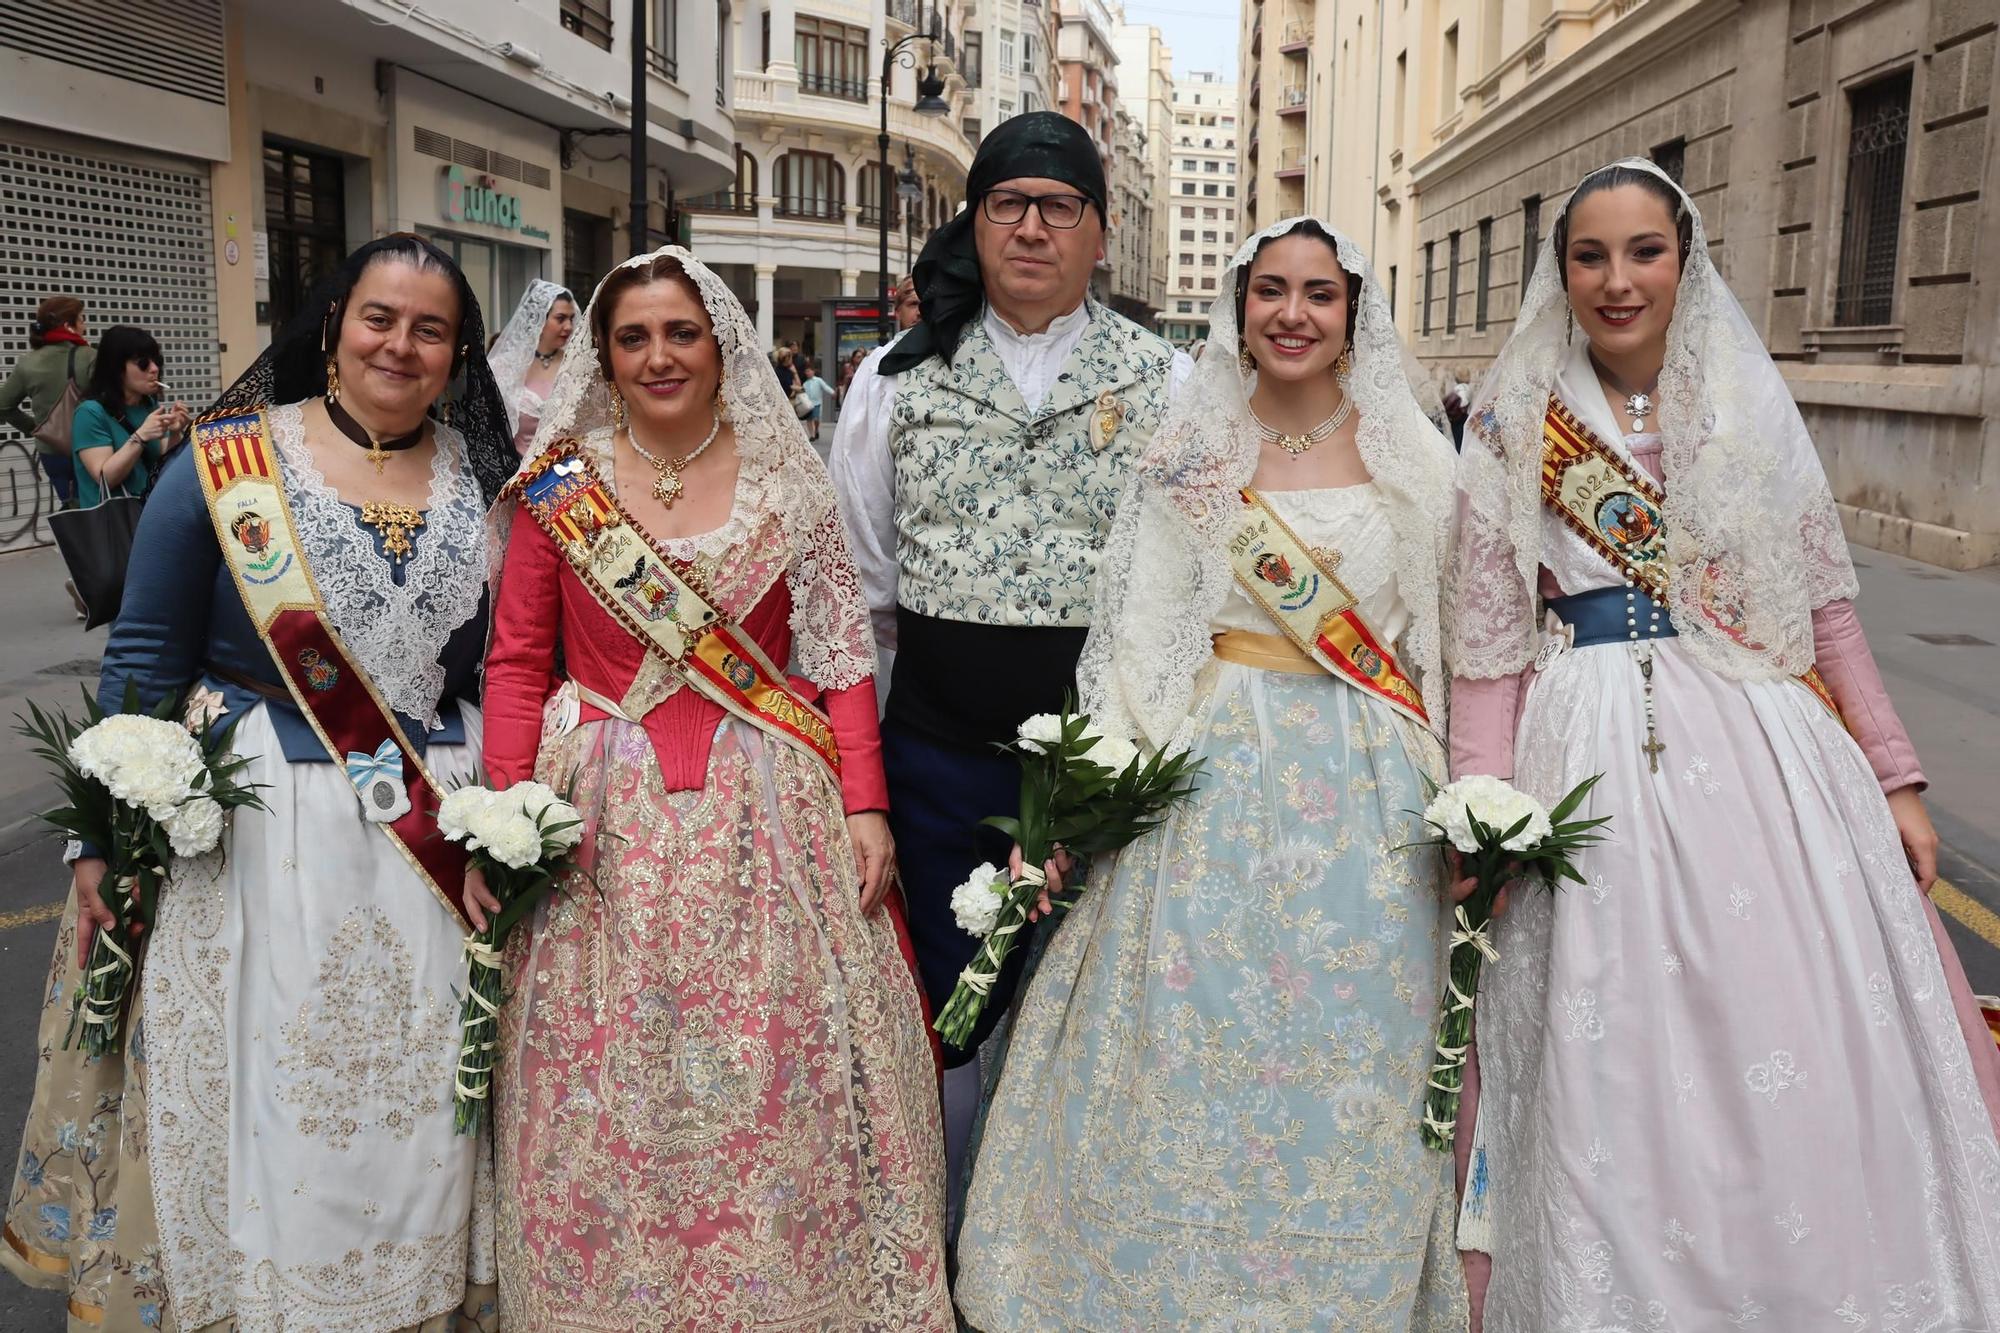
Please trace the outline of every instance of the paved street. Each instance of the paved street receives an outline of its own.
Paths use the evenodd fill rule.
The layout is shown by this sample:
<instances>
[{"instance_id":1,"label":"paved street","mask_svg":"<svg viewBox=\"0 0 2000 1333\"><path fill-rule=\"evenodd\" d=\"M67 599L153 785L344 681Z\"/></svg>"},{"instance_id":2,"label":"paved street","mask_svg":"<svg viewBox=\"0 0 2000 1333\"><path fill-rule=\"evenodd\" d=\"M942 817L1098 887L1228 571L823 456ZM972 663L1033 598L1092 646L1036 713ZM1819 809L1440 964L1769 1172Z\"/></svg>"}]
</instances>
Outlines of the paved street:
<instances>
[{"instance_id":1,"label":"paved street","mask_svg":"<svg viewBox=\"0 0 2000 1333\"><path fill-rule=\"evenodd\" d=\"M1932 784L1930 807L1945 844L1944 871L1952 886L1939 899L1977 989L2000 992L2000 783L1994 780L2000 740L2000 571L1953 574L1908 560L1857 548L1862 616L1892 694L1916 741ZM57 842L38 825L33 812L49 803L50 790L27 759L10 719L27 702L74 704L79 683L93 682L105 631L83 632L63 595L61 563L51 550L0 556L0 713L11 725L0 741L0 1161L10 1176L32 1083L34 1022L64 881ZM61 1301L0 1279L0 1333L41 1333L61 1326Z\"/></svg>"}]
</instances>

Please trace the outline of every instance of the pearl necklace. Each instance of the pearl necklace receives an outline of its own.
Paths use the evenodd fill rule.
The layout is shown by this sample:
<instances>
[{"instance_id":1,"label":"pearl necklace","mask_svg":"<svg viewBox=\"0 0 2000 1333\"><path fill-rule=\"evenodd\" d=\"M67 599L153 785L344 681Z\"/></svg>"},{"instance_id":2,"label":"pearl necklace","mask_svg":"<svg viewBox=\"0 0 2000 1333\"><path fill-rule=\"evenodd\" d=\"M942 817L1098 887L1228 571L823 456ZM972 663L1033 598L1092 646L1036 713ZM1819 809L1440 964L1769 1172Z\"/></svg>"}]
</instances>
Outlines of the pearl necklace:
<instances>
[{"instance_id":1,"label":"pearl necklace","mask_svg":"<svg viewBox=\"0 0 2000 1333\"><path fill-rule=\"evenodd\" d=\"M1251 415L1263 440L1274 443L1292 457L1296 458L1307 452L1342 427L1353 413L1353 399L1343 393L1342 401L1332 415L1304 434L1292 434L1279 431L1266 423L1252 410Z\"/></svg>"},{"instance_id":2,"label":"pearl necklace","mask_svg":"<svg viewBox=\"0 0 2000 1333\"><path fill-rule=\"evenodd\" d=\"M634 452L656 470L656 479L651 489L654 498L668 509L685 493L680 473L711 447L718 436L721 424L719 409L714 411L711 427L701 443L691 451L677 458L655 455L639 443L631 426L626 425L626 437Z\"/></svg>"}]
</instances>

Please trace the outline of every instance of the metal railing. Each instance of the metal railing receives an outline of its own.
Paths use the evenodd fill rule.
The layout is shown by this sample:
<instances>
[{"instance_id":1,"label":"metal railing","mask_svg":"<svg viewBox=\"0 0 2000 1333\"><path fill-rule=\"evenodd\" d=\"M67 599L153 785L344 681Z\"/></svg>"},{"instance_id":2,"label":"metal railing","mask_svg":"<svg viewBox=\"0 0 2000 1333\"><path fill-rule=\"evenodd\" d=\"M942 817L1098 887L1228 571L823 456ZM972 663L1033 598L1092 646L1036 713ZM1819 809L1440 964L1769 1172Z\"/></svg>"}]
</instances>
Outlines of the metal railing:
<instances>
[{"instance_id":1,"label":"metal railing","mask_svg":"<svg viewBox=\"0 0 2000 1333\"><path fill-rule=\"evenodd\" d=\"M774 211L776 216L797 219L828 221L845 221L845 205L843 200L817 197L780 196Z\"/></svg>"},{"instance_id":2,"label":"metal railing","mask_svg":"<svg viewBox=\"0 0 2000 1333\"><path fill-rule=\"evenodd\" d=\"M1301 171L1305 168L1305 148L1301 145L1285 147L1278 153L1278 172Z\"/></svg>"},{"instance_id":3,"label":"metal railing","mask_svg":"<svg viewBox=\"0 0 2000 1333\"><path fill-rule=\"evenodd\" d=\"M1284 30L1283 44L1289 46L1310 42L1314 32L1314 25L1311 21L1293 20L1286 23Z\"/></svg>"},{"instance_id":4,"label":"metal railing","mask_svg":"<svg viewBox=\"0 0 2000 1333\"><path fill-rule=\"evenodd\" d=\"M815 72L799 74L799 90L804 93L822 96L835 97L859 103L866 103L868 88L866 81L849 79Z\"/></svg>"},{"instance_id":5,"label":"metal railing","mask_svg":"<svg viewBox=\"0 0 2000 1333\"><path fill-rule=\"evenodd\" d=\"M1278 104L1281 110L1305 107L1307 100L1307 88L1302 84L1288 84L1282 88Z\"/></svg>"}]
</instances>

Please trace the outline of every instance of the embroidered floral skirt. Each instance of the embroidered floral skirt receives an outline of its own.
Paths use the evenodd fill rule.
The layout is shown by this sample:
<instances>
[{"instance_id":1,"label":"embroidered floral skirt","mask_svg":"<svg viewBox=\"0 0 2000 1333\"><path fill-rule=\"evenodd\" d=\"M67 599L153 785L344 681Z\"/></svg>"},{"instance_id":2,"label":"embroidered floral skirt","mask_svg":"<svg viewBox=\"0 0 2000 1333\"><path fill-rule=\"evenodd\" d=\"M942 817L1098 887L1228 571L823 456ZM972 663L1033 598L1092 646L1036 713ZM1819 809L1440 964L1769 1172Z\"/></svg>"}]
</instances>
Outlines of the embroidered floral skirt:
<instances>
[{"instance_id":1,"label":"embroidered floral skirt","mask_svg":"<svg viewBox=\"0 0 2000 1333\"><path fill-rule=\"evenodd\" d=\"M2000 1329L2000 1149L1975 1068L1995 1055L1983 1030L1971 1047L1952 1005L1957 958L1943 956L1881 793L1860 749L1812 694L1793 681L1738 683L1707 672L1670 641L1655 650L1660 768L1648 771L1641 671L1622 645L1572 650L1533 678L1520 726L1515 780L1544 799L1601 770L1590 810L1613 817L1610 840L1578 861L1588 884L1515 895L1495 937L1502 958L1484 977L1477 1018L1481 1079L1474 1166L1486 1189L1468 1202L1468 1220L1489 1229L1494 1264L1484 1312L1487 1333L1561 1333L1566 1330L1861 1329L1906 1333Z\"/></svg>"},{"instance_id":2,"label":"embroidered floral skirt","mask_svg":"<svg viewBox=\"0 0 2000 1333\"><path fill-rule=\"evenodd\" d=\"M1463 1330L1468 1315L1452 1231L1451 1158L1424 1148L1418 1135L1445 948L1442 884L1435 851L1397 848L1425 836L1415 816L1426 794L1407 742L1436 749L1381 705L1332 680L1225 665L1204 702L1196 750L1207 764L1195 797L1093 879L1053 938L1023 999L976 1165L959 1244L958 1300L979 1329L1241 1329Z\"/></svg>"},{"instance_id":3,"label":"embroidered floral skirt","mask_svg":"<svg viewBox=\"0 0 2000 1333\"><path fill-rule=\"evenodd\" d=\"M451 1133L459 927L380 832L364 823L345 775L331 764L287 764L261 707L244 718L236 739L270 812L237 812L219 853L189 862L162 891L159 919L145 950L125 1057L88 1060L61 1047L76 979L73 895L59 932L39 1034L37 1084L6 1216L7 1267L41 1285L69 1288L72 1329L270 1330L305 1327L344 1333L490 1328L491 1289L466 1286L491 1279L490 1200L474 1208L475 1143ZM469 747L433 747L431 767L445 782L472 770Z\"/></svg>"},{"instance_id":4,"label":"embroidered floral skirt","mask_svg":"<svg viewBox=\"0 0 2000 1333\"><path fill-rule=\"evenodd\" d=\"M561 789L571 782L590 827L594 884L579 874L510 939L496 1128L501 1206L501 1314L507 1330L951 1330L942 1254L943 1170L934 1066L915 984L886 914L864 917L838 789L812 760L734 720L719 728L702 790L668 791L645 729L617 719L589 722L543 745L538 776Z\"/></svg>"}]
</instances>

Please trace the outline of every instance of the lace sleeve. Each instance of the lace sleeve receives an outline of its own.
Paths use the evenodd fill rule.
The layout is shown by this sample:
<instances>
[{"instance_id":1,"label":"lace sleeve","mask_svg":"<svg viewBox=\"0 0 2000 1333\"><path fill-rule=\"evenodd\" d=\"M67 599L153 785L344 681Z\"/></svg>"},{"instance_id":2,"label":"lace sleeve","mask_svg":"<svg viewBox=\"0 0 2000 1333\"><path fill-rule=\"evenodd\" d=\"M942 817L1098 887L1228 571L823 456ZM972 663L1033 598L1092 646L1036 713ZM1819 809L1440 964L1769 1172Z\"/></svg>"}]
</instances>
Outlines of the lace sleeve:
<instances>
[{"instance_id":1,"label":"lace sleeve","mask_svg":"<svg viewBox=\"0 0 2000 1333\"><path fill-rule=\"evenodd\" d=\"M1507 463L1494 441L1468 428L1458 468L1459 487L1456 535L1446 596L1447 660L1452 673L1475 680L1509 676L1525 666L1533 650L1535 615L1533 585L1523 572L1509 517Z\"/></svg>"},{"instance_id":2,"label":"lace sleeve","mask_svg":"<svg viewBox=\"0 0 2000 1333\"><path fill-rule=\"evenodd\" d=\"M797 555L785 576L792 601L793 663L797 670L825 691L841 690L870 679L876 671L875 646L860 577L848 547L845 530L837 507L829 506L799 543Z\"/></svg>"}]
</instances>

